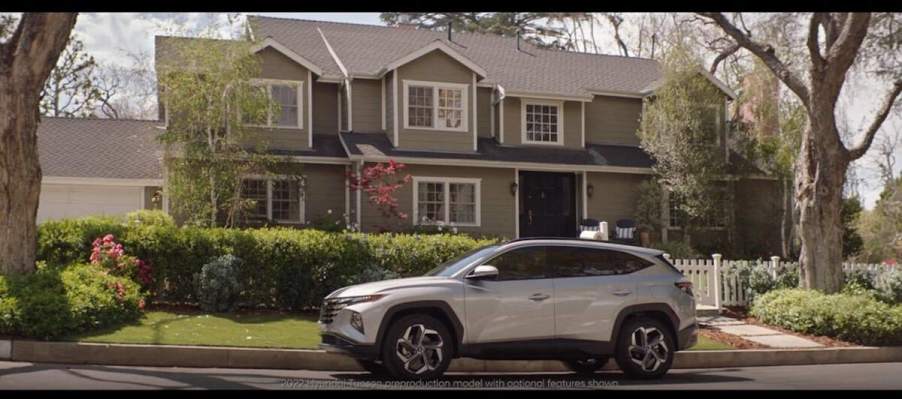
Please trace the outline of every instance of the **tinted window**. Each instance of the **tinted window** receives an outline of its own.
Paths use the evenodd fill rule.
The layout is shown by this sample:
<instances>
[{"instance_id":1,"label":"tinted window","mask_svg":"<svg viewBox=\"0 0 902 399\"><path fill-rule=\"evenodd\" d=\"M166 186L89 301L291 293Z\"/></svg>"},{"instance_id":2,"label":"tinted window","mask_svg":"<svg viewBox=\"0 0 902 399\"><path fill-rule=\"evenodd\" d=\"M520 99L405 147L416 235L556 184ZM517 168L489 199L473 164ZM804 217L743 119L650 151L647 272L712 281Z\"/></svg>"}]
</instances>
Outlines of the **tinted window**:
<instances>
[{"instance_id":1,"label":"tinted window","mask_svg":"<svg viewBox=\"0 0 902 399\"><path fill-rule=\"evenodd\" d=\"M496 244L472 250L461 255L456 258L451 259L427 272L425 276L451 276L459 271L463 268L480 258L490 255L497 248Z\"/></svg>"},{"instance_id":2,"label":"tinted window","mask_svg":"<svg viewBox=\"0 0 902 399\"><path fill-rule=\"evenodd\" d=\"M496 267L499 271L498 280L513 280L536 279L546 278L546 248L535 246L512 250L501 255L485 263Z\"/></svg>"},{"instance_id":3,"label":"tinted window","mask_svg":"<svg viewBox=\"0 0 902 399\"><path fill-rule=\"evenodd\" d=\"M628 274L642 269L652 265L652 263L630 254L613 250L596 249L583 247L558 246L549 248L549 264L555 271L555 277L571 277L594 276Z\"/></svg>"}]
</instances>

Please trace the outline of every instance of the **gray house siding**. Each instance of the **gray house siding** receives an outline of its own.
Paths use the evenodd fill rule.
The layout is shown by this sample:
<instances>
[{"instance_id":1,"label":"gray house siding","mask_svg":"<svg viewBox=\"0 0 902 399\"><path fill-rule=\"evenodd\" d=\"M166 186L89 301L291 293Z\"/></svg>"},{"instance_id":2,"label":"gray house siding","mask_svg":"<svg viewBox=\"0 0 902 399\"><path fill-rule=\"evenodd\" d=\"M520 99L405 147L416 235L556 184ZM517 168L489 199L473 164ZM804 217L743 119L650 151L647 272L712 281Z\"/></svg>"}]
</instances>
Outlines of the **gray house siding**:
<instances>
[{"instance_id":1,"label":"gray house siding","mask_svg":"<svg viewBox=\"0 0 902 399\"><path fill-rule=\"evenodd\" d=\"M381 132L381 80L365 79L356 79L352 81L352 105L353 131L358 132Z\"/></svg>"},{"instance_id":2,"label":"gray house siding","mask_svg":"<svg viewBox=\"0 0 902 399\"><path fill-rule=\"evenodd\" d=\"M328 83L314 82L313 91L313 130L315 134L338 134L338 84L334 83Z\"/></svg>"},{"instance_id":3,"label":"gray house siding","mask_svg":"<svg viewBox=\"0 0 902 399\"><path fill-rule=\"evenodd\" d=\"M395 102L399 108L399 148L409 149L472 152L473 148L472 126L474 117L473 110L473 89L472 85L473 73L468 68L441 52L436 50L398 68L398 79L396 83L399 95ZM469 125L466 131L456 131L404 129L407 111L404 107L404 80L411 80L448 83L467 84L467 103L470 108L468 121Z\"/></svg>"}]
</instances>

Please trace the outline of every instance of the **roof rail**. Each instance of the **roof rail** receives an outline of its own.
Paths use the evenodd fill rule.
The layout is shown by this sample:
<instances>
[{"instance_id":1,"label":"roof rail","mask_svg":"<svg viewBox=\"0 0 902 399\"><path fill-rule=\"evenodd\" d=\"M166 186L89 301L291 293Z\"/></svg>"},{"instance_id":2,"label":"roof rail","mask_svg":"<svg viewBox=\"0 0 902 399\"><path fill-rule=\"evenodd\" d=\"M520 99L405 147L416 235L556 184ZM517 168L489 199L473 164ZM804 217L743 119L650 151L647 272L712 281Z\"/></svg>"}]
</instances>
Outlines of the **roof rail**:
<instances>
[{"instance_id":1,"label":"roof rail","mask_svg":"<svg viewBox=\"0 0 902 399\"><path fill-rule=\"evenodd\" d=\"M521 242L525 241L542 240L576 241L593 242L611 244L633 247L640 248L650 249L655 250L655 248L651 248L642 246L641 245L625 243L608 240L599 240L575 237L563 237L550 236L546 237L524 237L510 240L505 243Z\"/></svg>"}]
</instances>

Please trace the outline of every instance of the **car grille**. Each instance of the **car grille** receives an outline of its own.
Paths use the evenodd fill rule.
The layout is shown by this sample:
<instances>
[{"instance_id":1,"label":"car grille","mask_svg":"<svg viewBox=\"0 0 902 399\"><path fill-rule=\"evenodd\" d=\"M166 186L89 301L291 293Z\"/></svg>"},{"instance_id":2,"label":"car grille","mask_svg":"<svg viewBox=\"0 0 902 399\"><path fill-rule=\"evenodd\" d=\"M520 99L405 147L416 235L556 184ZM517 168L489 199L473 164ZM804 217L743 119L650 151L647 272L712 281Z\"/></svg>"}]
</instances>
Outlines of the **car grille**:
<instances>
[{"instance_id":1,"label":"car grille","mask_svg":"<svg viewBox=\"0 0 902 399\"><path fill-rule=\"evenodd\" d=\"M342 309L347 306L347 299L339 298L334 298L330 299L326 299L323 303L320 310L320 316L319 321L324 324L330 324L333 320L334 316Z\"/></svg>"}]
</instances>

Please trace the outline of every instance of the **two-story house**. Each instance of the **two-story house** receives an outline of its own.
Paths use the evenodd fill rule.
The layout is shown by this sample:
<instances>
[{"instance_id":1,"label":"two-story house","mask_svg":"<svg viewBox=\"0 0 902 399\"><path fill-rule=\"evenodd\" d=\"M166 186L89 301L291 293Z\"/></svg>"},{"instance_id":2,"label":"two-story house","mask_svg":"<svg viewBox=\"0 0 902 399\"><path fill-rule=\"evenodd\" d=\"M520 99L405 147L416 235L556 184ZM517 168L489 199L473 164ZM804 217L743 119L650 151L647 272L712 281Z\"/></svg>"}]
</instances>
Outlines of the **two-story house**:
<instances>
[{"instance_id":1,"label":"two-story house","mask_svg":"<svg viewBox=\"0 0 902 399\"><path fill-rule=\"evenodd\" d=\"M661 77L660 64L650 59L544 50L514 38L459 32L448 32L251 16L248 33L263 64L260 80L280 103L283 111L264 127L270 150L288 162L303 164L304 183L282 178L246 179L243 195L259 200L255 213L278 223L302 223L327 214L346 214L366 232L388 224L380 211L359 192L347 188L346 173L392 159L405 164L413 180L396 193L402 211L409 214L408 225L442 222L467 232L508 237L541 236L574 236L579 219L590 218L613 222L634 217L639 182L651 177L652 159L640 148L637 133L644 97L652 94ZM778 186L765 177L743 175L731 185L736 191L740 240L753 238L760 248L779 248L768 222L779 214ZM724 106L712 112L719 134L711 150L730 155L726 138L727 103L736 95L713 76L705 75L724 92ZM158 64L167 44L182 38L156 37ZM678 220L662 233L679 234ZM667 215L669 207L666 201L661 205Z\"/></svg>"}]
</instances>

